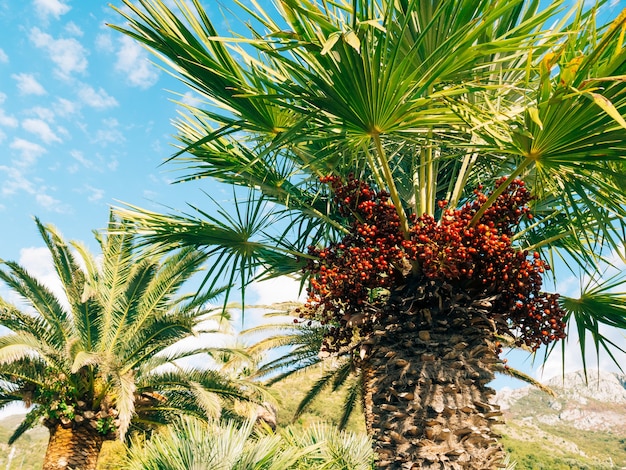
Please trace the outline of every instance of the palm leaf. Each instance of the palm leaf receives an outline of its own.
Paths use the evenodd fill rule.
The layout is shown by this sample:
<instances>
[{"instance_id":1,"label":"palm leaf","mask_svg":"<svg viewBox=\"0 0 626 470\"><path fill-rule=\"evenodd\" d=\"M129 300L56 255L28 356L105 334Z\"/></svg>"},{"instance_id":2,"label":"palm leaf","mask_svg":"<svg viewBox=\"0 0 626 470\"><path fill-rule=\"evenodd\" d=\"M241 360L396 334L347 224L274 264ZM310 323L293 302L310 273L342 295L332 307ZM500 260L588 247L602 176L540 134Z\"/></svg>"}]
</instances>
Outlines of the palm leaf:
<instances>
[{"instance_id":1,"label":"palm leaf","mask_svg":"<svg viewBox=\"0 0 626 470\"><path fill-rule=\"evenodd\" d=\"M586 363L586 341L589 334L596 353L598 362L601 350L607 353L621 371L621 365L616 359L612 351L616 349L622 352L626 352L622 346L609 339L602 331L603 327L610 327L622 330L626 329L626 293L615 290L623 287L624 279L623 275L619 274L603 282L597 282L593 279L589 280L583 288L579 298L562 297L562 303L567 312L567 321L573 321L576 326L581 354L585 371L587 370Z\"/></svg>"},{"instance_id":2,"label":"palm leaf","mask_svg":"<svg viewBox=\"0 0 626 470\"><path fill-rule=\"evenodd\" d=\"M44 416L44 411L41 407L36 406L28 412L23 420L13 432L9 438L7 442L10 446L20 437L26 432L39 424L40 419Z\"/></svg>"}]
</instances>

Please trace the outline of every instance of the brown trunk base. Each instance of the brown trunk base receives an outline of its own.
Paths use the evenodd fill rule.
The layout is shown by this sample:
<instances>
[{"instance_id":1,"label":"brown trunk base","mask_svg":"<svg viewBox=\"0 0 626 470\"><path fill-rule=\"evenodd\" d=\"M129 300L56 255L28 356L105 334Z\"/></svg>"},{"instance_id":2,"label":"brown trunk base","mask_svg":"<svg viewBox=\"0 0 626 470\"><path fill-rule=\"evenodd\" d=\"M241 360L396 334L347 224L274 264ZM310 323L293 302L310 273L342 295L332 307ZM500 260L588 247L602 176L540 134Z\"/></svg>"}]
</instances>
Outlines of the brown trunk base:
<instances>
[{"instance_id":1,"label":"brown trunk base","mask_svg":"<svg viewBox=\"0 0 626 470\"><path fill-rule=\"evenodd\" d=\"M484 470L501 467L504 453L491 426L502 423L499 407L488 402L495 392L486 385L494 378L491 366L499 361L493 345L493 323L485 318L485 311L475 305L469 306L470 300L466 298L461 306L449 291L443 295L439 286L430 285L431 293L421 300L414 295L395 302L396 318L393 314L387 319L385 326L374 332L366 343L369 350L362 365L364 407L368 432L373 437L378 458L377 468L391 470L431 469Z\"/></svg>"},{"instance_id":2,"label":"brown trunk base","mask_svg":"<svg viewBox=\"0 0 626 470\"><path fill-rule=\"evenodd\" d=\"M49 429L50 434L48 446L44 460L43 470L95 470L100 450L105 438L101 435L85 426L72 427L72 422L67 427L59 424Z\"/></svg>"}]
</instances>

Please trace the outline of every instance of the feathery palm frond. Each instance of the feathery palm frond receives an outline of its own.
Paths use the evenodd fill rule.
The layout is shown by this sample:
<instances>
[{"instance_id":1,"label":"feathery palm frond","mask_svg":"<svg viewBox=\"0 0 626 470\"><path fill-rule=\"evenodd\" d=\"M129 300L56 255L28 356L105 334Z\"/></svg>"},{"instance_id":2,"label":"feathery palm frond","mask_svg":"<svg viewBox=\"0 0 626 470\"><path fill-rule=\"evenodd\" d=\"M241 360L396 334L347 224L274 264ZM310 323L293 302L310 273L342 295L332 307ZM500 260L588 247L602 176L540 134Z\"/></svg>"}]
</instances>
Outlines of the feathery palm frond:
<instances>
[{"instance_id":1,"label":"feathery palm frond","mask_svg":"<svg viewBox=\"0 0 626 470\"><path fill-rule=\"evenodd\" d=\"M17 438L41 419L52 429L62 421L80 416L75 422L91 428L102 429L102 434L111 437L114 429L122 439L135 420L141 423L140 427L171 421L181 414L204 416L201 398L209 394L233 408L233 402L264 399L262 386L222 377L218 371L201 368L180 369L172 365L201 354L216 354L228 348L212 348L196 342L180 351L176 343L196 335L202 322L210 318L210 304L224 289L209 290L196 295L180 293L186 281L201 270L207 254L192 248L183 248L169 255L141 252L136 236L123 230L123 222L112 215L109 224L110 233L96 235L103 252L101 263L82 244L65 242L57 230L36 220L37 226L50 252L66 298L60 298L16 262L4 261L0 270L0 279L27 303L28 312L0 298L0 324L10 331L0 337L0 402L2 406L20 400L34 407L13 437ZM174 367L178 372L167 374L156 372L165 367ZM188 393L193 384L196 394Z\"/></svg>"}]
</instances>

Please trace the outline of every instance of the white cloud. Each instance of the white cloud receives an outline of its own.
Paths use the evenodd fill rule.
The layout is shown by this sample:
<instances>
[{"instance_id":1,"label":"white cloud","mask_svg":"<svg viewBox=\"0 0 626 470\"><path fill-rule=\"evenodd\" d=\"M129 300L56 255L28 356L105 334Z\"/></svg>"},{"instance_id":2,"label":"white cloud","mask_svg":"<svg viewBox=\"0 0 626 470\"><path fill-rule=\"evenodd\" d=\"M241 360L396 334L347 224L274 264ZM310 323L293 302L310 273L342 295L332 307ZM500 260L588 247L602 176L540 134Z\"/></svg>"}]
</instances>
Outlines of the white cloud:
<instances>
[{"instance_id":1,"label":"white cloud","mask_svg":"<svg viewBox=\"0 0 626 470\"><path fill-rule=\"evenodd\" d=\"M577 371L583 369L583 361L580 346L580 342L576 333L576 325L572 322L569 331L570 337L566 338L565 347L565 360L563 360L563 352L561 348L561 343L557 345L545 364L536 371L536 377L544 381L562 375L563 369L565 373ZM588 370L597 368L600 370L610 372L620 372L619 368L606 352L600 349L599 358L595 350L595 346L589 334L587 334L585 345L585 357ZM626 343L626 337L623 330L600 326L600 333L614 343L621 347ZM609 346L618 364L626 364L626 353L621 352L614 347Z\"/></svg>"},{"instance_id":2,"label":"white cloud","mask_svg":"<svg viewBox=\"0 0 626 470\"><path fill-rule=\"evenodd\" d=\"M287 276L280 277L271 279L260 282L254 282L248 287L248 291L254 296L252 302L259 305L271 305L275 303L286 302L300 301L304 302L306 297L306 292L299 294L300 285L299 281Z\"/></svg>"},{"instance_id":3,"label":"white cloud","mask_svg":"<svg viewBox=\"0 0 626 470\"><path fill-rule=\"evenodd\" d=\"M84 34L81 28L73 22L70 21L65 27L65 31L70 34L74 36L82 37Z\"/></svg>"},{"instance_id":4,"label":"white cloud","mask_svg":"<svg viewBox=\"0 0 626 470\"><path fill-rule=\"evenodd\" d=\"M113 118L108 119L103 119L102 123L104 127L96 131L94 136L93 143L104 145L111 143L119 143L126 140L119 128L119 122ZM116 169L111 166L114 162L116 166L116 160L110 156L105 159L110 170Z\"/></svg>"},{"instance_id":5,"label":"white cloud","mask_svg":"<svg viewBox=\"0 0 626 470\"><path fill-rule=\"evenodd\" d=\"M14 160L14 165L24 167L34 164L37 159L46 152L46 149L40 145L20 138L15 138L10 145L11 148L19 152L21 158L18 160Z\"/></svg>"},{"instance_id":6,"label":"white cloud","mask_svg":"<svg viewBox=\"0 0 626 470\"><path fill-rule=\"evenodd\" d=\"M26 95L32 94L33 95L42 95L46 94L46 90L44 88L35 78L32 74L21 73L11 75L12 78L17 81L17 86L20 93Z\"/></svg>"},{"instance_id":7,"label":"white cloud","mask_svg":"<svg viewBox=\"0 0 626 470\"><path fill-rule=\"evenodd\" d=\"M67 208L62 205L61 201L43 192L39 192L35 195L35 199L38 205L47 210L55 212L62 213L67 212Z\"/></svg>"},{"instance_id":8,"label":"white cloud","mask_svg":"<svg viewBox=\"0 0 626 470\"><path fill-rule=\"evenodd\" d=\"M71 156L85 167L88 168L92 168L93 166L93 162L84 157L84 155L81 151L77 150L73 150L69 152Z\"/></svg>"},{"instance_id":9,"label":"white cloud","mask_svg":"<svg viewBox=\"0 0 626 470\"><path fill-rule=\"evenodd\" d=\"M1 48L0 49L0 63L7 63L9 60L9 58L5 51Z\"/></svg>"},{"instance_id":10,"label":"white cloud","mask_svg":"<svg viewBox=\"0 0 626 470\"><path fill-rule=\"evenodd\" d=\"M39 106L37 106L27 110L27 113L45 121L50 123L54 121L55 114L52 109Z\"/></svg>"},{"instance_id":11,"label":"white cloud","mask_svg":"<svg viewBox=\"0 0 626 470\"><path fill-rule=\"evenodd\" d=\"M4 93L0 92L0 104L2 104L6 101L7 95Z\"/></svg>"},{"instance_id":12,"label":"white cloud","mask_svg":"<svg viewBox=\"0 0 626 470\"><path fill-rule=\"evenodd\" d=\"M75 102L62 98L58 98L56 103L54 107L57 115L64 117L70 116L78 111L78 106Z\"/></svg>"},{"instance_id":13,"label":"white cloud","mask_svg":"<svg viewBox=\"0 0 626 470\"><path fill-rule=\"evenodd\" d=\"M92 186L88 185L84 185L84 192L88 192L88 200L91 202L96 202L102 199L105 193L106 192L102 189L96 188Z\"/></svg>"},{"instance_id":14,"label":"white cloud","mask_svg":"<svg viewBox=\"0 0 626 470\"><path fill-rule=\"evenodd\" d=\"M118 106L117 100L113 97L107 94L106 91L101 88L97 90L88 85L83 84L79 90L78 95L82 102L88 106L98 109L104 109Z\"/></svg>"},{"instance_id":15,"label":"white cloud","mask_svg":"<svg viewBox=\"0 0 626 470\"><path fill-rule=\"evenodd\" d=\"M31 194L35 192L35 187L32 182L26 179L23 175L21 170L15 167L0 166L0 171L3 172L7 175L7 180L0 186L2 195L12 195L19 191L23 191Z\"/></svg>"},{"instance_id":16,"label":"white cloud","mask_svg":"<svg viewBox=\"0 0 626 470\"><path fill-rule=\"evenodd\" d=\"M57 19L61 16L69 12L71 8L69 5L65 4L59 0L34 0L33 3L36 11L39 15L45 19L49 16L53 16Z\"/></svg>"},{"instance_id":17,"label":"white cloud","mask_svg":"<svg viewBox=\"0 0 626 470\"><path fill-rule=\"evenodd\" d=\"M22 121L22 128L28 132L32 133L38 136L43 141L48 144L55 142L61 143L63 141L52 130L48 124L44 121L39 119L26 119Z\"/></svg>"},{"instance_id":18,"label":"white cloud","mask_svg":"<svg viewBox=\"0 0 626 470\"><path fill-rule=\"evenodd\" d=\"M0 109L0 125L2 126L14 128L18 126L18 120L14 117L6 114L4 110Z\"/></svg>"},{"instance_id":19,"label":"white cloud","mask_svg":"<svg viewBox=\"0 0 626 470\"><path fill-rule=\"evenodd\" d=\"M113 42L112 35L107 33L101 33L97 35L95 42L96 46L98 50L110 53L114 52L115 48Z\"/></svg>"},{"instance_id":20,"label":"white cloud","mask_svg":"<svg viewBox=\"0 0 626 470\"><path fill-rule=\"evenodd\" d=\"M44 209L59 213L65 213L69 212L71 208L65 204L63 204L57 199L48 194L49 188L42 184L41 180L34 182L24 177L23 169L16 166L10 167L4 166L0 166L0 172L6 173L7 177L0 187L1 194L6 195L13 195L21 191L35 197L35 202Z\"/></svg>"},{"instance_id":21,"label":"white cloud","mask_svg":"<svg viewBox=\"0 0 626 470\"><path fill-rule=\"evenodd\" d=\"M84 73L87 68L88 62L86 58L87 52L85 48L74 38L65 38L55 39L50 35L35 27L31 29L30 38L35 46L47 51L51 60L57 65L55 72L60 78L67 79L74 73Z\"/></svg>"},{"instance_id":22,"label":"white cloud","mask_svg":"<svg viewBox=\"0 0 626 470\"><path fill-rule=\"evenodd\" d=\"M132 86L147 89L156 83L158 79L158 74L157 70L148 60L147 52L135 41L129 37L125 36L120 39L121 46L117 54L116 70L124 74L128 83Z\"/></svg>"}]
</instances>

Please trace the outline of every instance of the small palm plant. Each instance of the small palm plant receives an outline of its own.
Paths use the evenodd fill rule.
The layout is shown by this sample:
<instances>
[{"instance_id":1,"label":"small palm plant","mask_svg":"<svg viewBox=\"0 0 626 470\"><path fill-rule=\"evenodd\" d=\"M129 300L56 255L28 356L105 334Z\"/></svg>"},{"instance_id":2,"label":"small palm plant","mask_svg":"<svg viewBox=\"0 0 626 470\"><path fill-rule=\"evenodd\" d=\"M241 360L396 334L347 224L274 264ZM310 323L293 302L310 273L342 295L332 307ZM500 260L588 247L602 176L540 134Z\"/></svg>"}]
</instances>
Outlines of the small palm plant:
<instances>
[{"instance_id":1,"label":"small palm plant","mask_svg":"<svg viewBox=\"0 0 626 470\"><path fill-rule=\"evenodd\" d=\"M187 248L164 257L138 251L135 237L121 231L123 223L111 217L108 229L117 233L96 237L102 251L102 257L93 256L81 243L66 243L57 230L36 220L37 227L50 253L64 293L58 295L16 262L3 261L0 279L26 303L22 308L0 297L0 324L10 332L0 337L0 408L19 400L31 409L10 438L10 444L32 427L43 423L51 433L43 469L94 469L103 440L125 437L130 428L146 429L168 422L182 414L200 417L219 415L221 407L230 402L253 398L234 380L229 380L213 370L177 365L178 361L194 355L219 352L219 348L195 345L184 350L176 347L176 343L201 331L201 325L210 313L206 306L219 292L215 291L197 295L180 294L181 287L200 269L206 258L201 252Z\"/></svg>"},{"instance_id":2,"label":"small palm plant","mask_svg":"<svg viewBox=\"0 0 626 470\"><path fill-rule=\"evenodd\" d=\"M132 470L303 470L371 470L373 463L373 453L368 437L339 432L331 427L317 426L305 431L297 432L289 429L279 434L268 434L254 428L254 421L247 421L240 426L231 421L221 422L208 422L195 419L185 419L173 425L162 429L148 441L137 440L130 449L125 468Z\"/></svg>"}]
</instances>

